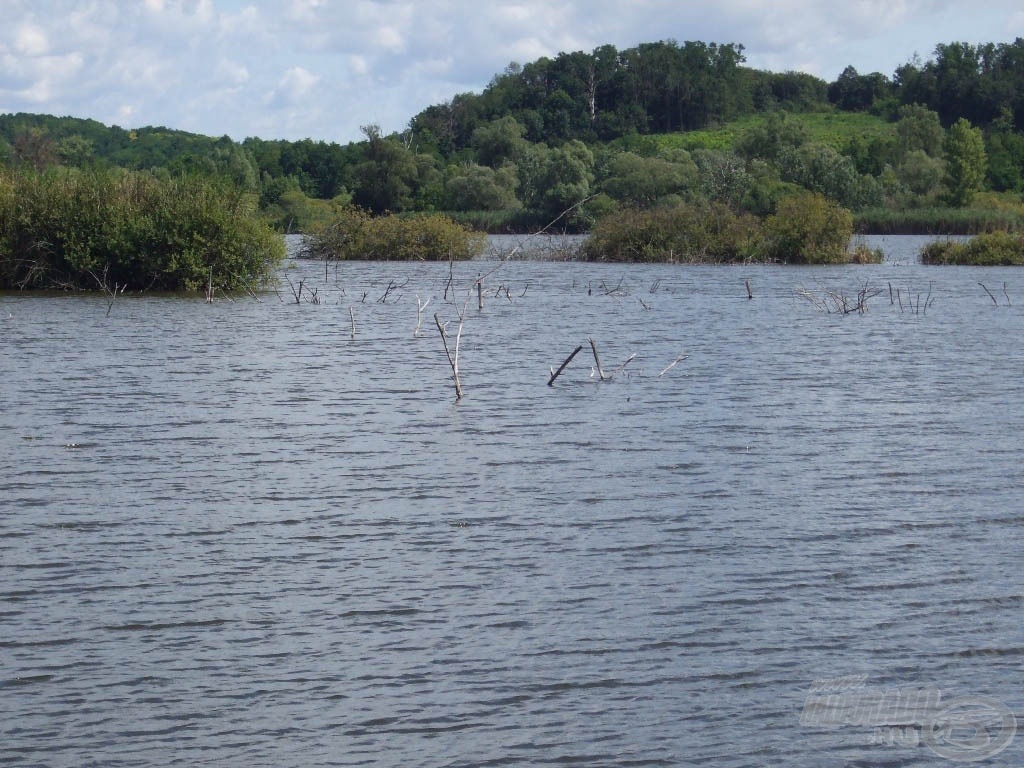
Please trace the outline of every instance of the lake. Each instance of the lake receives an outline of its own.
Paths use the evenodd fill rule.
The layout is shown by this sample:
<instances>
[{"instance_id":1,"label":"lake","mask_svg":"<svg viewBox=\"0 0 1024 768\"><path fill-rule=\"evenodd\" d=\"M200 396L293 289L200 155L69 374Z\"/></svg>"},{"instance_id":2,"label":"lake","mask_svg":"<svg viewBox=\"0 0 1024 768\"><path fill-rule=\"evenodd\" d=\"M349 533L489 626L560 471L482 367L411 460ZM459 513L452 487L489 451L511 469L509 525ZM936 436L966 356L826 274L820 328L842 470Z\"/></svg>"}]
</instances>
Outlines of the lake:
<instances>
[{"instance_id":1,"label":"lake","mask_svg":"<svg viewBox=\"0 0 1024 768\"><path fill-rule=\"evenodd\" d=\"M996 764L1022 764L1024 745L1007 721L950 758L928 724L815 719L811 698L831 689L844 707L869 694L938 688L944 705L962 696L1021 713L1024 676L1024 437L1024 271L1012 268L923 267L914 258L922 238L867 238L888 253L882 265L841 267L627 265L485 260L455 264L397 263L288 263L277 292L228 298L120 297L110 307L101 295L0 295L0 764L21 766L761 766L936 765L1000 750ZM461 306L466 307L458 360L465 396L457 403L435 311L454 345ZM546 382L578 344L584 347L550 387ZM486 273L483 310L471 285ZM601 380L588 339L595 341L606 380Z\"/></svg>"}]
</instances>

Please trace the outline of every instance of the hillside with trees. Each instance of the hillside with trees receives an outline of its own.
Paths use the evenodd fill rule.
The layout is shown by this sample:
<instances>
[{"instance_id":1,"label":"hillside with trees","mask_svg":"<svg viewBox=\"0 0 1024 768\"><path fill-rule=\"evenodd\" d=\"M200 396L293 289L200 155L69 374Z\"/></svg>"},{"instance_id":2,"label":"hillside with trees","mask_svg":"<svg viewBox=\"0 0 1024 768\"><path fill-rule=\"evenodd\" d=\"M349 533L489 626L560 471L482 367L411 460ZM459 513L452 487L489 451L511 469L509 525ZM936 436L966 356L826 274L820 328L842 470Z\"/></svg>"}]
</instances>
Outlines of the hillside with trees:
<instances>
[{"instance_id":1,"label":"hillside with trees","mask_svg":"<svg viewBox=\"0 0 1024 768\"><path fill-rule=\"evenodd\" d=\"M458 94L413 116L403 132L385 136L376 125L365 125L363 140L346 144L249 138L240 142L157 127L127 129L70 117L21 114L0 116L0 162L9 172L50 168L129 169L167 179L191 175L218 178L253 196L264 218L281 231L308 231L331 220L352 204L373 213L451 212L457 219L491 231L526 230L545 225L571 208L558 226L586 230L608 212L694 203L724 205L738 212L768 217L788 195L809 190L854 212L862 228L890 231L941 229L959 231L1019 227L1024 186L1024 39L1009 44L938 44L931 59L909 61L890 76L846 68L832 84L800 72L773 73L745 67L743 45L666 40L620 50L610 45L509 66L478 93Z\"/></svg>"}]
</instances>

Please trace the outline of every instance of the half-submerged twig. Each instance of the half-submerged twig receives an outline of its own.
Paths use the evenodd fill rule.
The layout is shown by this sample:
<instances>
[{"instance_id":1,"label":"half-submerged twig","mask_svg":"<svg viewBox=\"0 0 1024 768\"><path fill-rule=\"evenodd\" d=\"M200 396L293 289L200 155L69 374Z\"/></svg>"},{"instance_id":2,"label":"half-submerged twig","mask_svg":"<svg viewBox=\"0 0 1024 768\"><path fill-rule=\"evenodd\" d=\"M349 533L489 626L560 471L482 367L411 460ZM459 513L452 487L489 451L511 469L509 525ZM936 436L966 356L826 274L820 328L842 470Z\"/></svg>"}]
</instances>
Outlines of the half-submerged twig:
<instances>
[{"instance_id":1,"label":"half-submerged twig","mask_svg":"<svg viewBox=\"0 0 1024 768\"><path fill-rule=\"evenodd\" d=\"M553 386L553 383L572 360L582 349L582 345L578 345L568 357L563 362L557 370L551 369L551 375L548 382L548 386Z\"/></svg>"},{"instance_id":2,"label":"half-submerged twig","mask_svg":"<svg viewBox=\"0 0 1024 768\"><path fill-rule=\"evenodd\" d=\"M448 345L445 327L441 322L437 313L435 313L434 318L444 345L445 350L453 375L454 384L456 393L456 401L460 401L463 396L463 392L459 375L458 364L458 354L463 322L461 317L456 340L454 356Z\"/></svg>"},{"instance_id":3,"label":"half-submerged twig","mask_svg":"<svg viewBox=\"0 0 1024 768\"><path fill-rule=\"evenodd\" d=\"M612 378L618 374L625 369L627 365L633 361L637 357L636 353L633 353L616 369L612 373L609 378Z\"/></svg>"},{"instance_id":4,"label":"half-submerged twig","mask_svg":"<svg viewBox=\"0 0 1024 768\"><path fill-rule=\"evenodd\" d=\"M985 291L989 296L995 305L998 306L998 302L996 298L988 288L982 283L978 281L978 283Z\"/></svg>"},{"instance_id":5,"label":"half-submerged twig","mask_svg":"<svg viewBox=\"0 0 1024 768\"><path fill-rule=\"evenodd\" d=\"M89 271L106 295L108 300L108 306L106 314L108 318L118 294L123 294L128 284L120 285L115 282L111 289L107 279L109 264L104 267L102 279L93 272Z\"/></svg>"},{"instance_id":6,"label":"half-submerged twig","mask_svg":"<svg viewBox=\"0 0 1024 768\"><path fill-rule=\"evenodd\" d=\"M688 357L686 354L680 354L665 368L657 375L660 377L666 373L674 367L680 362Z\"/></svg>"},{"instance_id":7,"label":"half-submerged twig","mask_svg":"<svg viewBox=\"0 0 1024 768\"><path fill-rule=\"evenodd\" d=\"M351 338L354 339L356 334L356 323L354 309L350 304L349 311L351 323Z\"/></svg>"},{"instance_id":8,"label":"half-submerged twig","mask_svg":"<svg viewBox=\"0 0 1024 768\"><path fill-rule=\"evenodd\" d=\"M596 345L592 338L588 337L588 340L592 349L597 371L601 381L605 380L605 376L598 353Z\"/></svg>"},{"instance_id":9,"label":"half-submerged twig","mask_svg":"<svg viewBox=\"0 0 1024 768\"><path fill-rule=\"evenodd\" d=\"M425 302L422 302L417 293L416 297L417 305L417 320L413 335L415 337L419 337L422 320L422 314L432 299L428 298Z\"/></svg>"}]
</instances>

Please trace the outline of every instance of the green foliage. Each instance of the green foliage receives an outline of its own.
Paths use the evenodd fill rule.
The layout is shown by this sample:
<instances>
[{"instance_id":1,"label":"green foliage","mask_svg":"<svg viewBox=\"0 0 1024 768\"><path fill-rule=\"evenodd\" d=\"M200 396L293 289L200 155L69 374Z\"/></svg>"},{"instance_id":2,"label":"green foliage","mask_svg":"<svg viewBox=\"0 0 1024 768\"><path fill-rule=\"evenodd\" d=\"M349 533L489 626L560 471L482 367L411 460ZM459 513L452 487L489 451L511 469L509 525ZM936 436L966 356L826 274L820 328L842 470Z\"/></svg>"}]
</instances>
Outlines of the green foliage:
<instances>
[{"instance_id":1,"label":"green foliage","mask_svg":"<svg viewBox=\"0 0 1024 768\"><path fill-rule=\"evenodd\" d=\"M543 142L555 145L572 140L611 140L633 132L693 130L752 111L751 82L740 65L743 61L742 45L665 40L619 51L609 44L589 52L560 53L554 58L545 57L524 65L510 65L503 74L496 76L481 95L463 94L447 104L429 107L410 121L415 134L428 138L448 155L482 139L474 133L480 127L510 116L525 129L523 137L534 143ZM487 158L480 158L482 164L492 164Z\"/></svg>"},{"instance_id":2,"label":"green foliage","mask_svg":"<svg viewBox=\"0 0 1024 768\"><path fill-rule=\"evenodd\" d=\"M591 195L591 185L594 179L594 156L588 147L580 141L571 141L560 147L549 150L537 145L531 155L523 159L520 164L524 203L542 217L550 220L567 213L569 223L577 222L582 214L578 206Z\"/></svg>"},{"instance_id":3,"label":"green foliage","mask_svg":"<svg viewBox=\"0 0 1024 768\"><path fill-rule=\"evenodd\" d=\"M1009 209L936 207L912 209L898 209L885 207L861 210L856 215L856 229L861 232L870 232L880 234L973 234L998 231L1024 231L1024 213Z\"/></svg>"},{"instance_id":4,"label":"green foliage","mask_svg":"<svg viewBox=\"0 0 1024 768\"><path fill-rule=\"evenodd\" d=\"M744 133L735 144L735 152L748 159L757 158L767 160L777 160L782 152L798 148L808 141L808 131L800 121L792 119L785 112L775 112L770 114L765 121L753 126Z\"/></svg>"},{"instance_id":5,"label":"green foliage","mask_svg":"<svg viewBox=\"0 0 1024 768\"><path fill-rule=\"evenodd\" d=\"M1007 131L999 131L986 135L986 153L988 162L987 181L991 189L998 191L1022 191L1024 187L1024 135Z\"/></svg>"},{"instance_id":6,"label":"green foliage","mask_svg":"<svg viewBox=\"0 0 1024 768\"><path fill-rule=\"evenodd\" d=\"M0 287L37 288L98 288L100 279L136 290L195 290L205 285L211 274L216 287L228 290L252 286L263 280L284 255L283 241L256 218L254 198L225 183L197 177L162 180L150 174L95 170L89 171L54 169L46 173L17 172L0 174Z\"/></svg>"},{"instance_id":7,"label":"green foliage","mask_svg":"<svg viewBox=\"0 0 1024 768\"><path fill-rule=\"evenodd\" d=\"M741 209L760 217L765 217L775 212L781 200L799 192L802 188L792 183L781 181L767 163L755 160L750 163L750 183L741 201Z\"/></svg>"},{"instance_id":8,"label":"green foliage","mask_svg":"<svg viewBox=\"0 0 1024 768\"><path fill-rule=\"evenodd\" d=\"M510 232L518 232L537 231L548 222L542 222L535 214L522 208L512 210L492 211L450 211L445 214L455 222L471 230L494 234L506 234Z\"/></svg>"},{"instance_id":9,"label":"green foliage","mask_svg":"<svg viewBox=\"0 0 1024 768\"><path fill-rule=\"evenodd\" d=\"M328 225L315 232L307 239L303 253L306 257L329 260L425 260L429 261L472 258L482 252L486 242L486 235L471 230L440 214L420 215L404 217L393 215L375 217L363 209L352 207L346 209Z\"/></svg>"},{"instance_id":10,"label":"green foliage","mask_svg":"<svg viewBox=\"0 0 1024 768\"><path fill-rule=\"evenodd\" d=\"M508 162L513 162L524 150L526 143L524 136L526 129L513 117L508 115L476 128L472 134L471 145L477 154L477 159L480 164L496 168Z\"/></svg>"},{"instance_id":11,"label":"green foliage","mask_svg":"<svg viewBox=\"0 0 1024 768\"><path fill-rule=\"evenodd\" d=\"M418 168L412 152L396 140L382 136L377 125L363 127L367 140L364 151L365 160L354 168L356 183L353 199L356 204L375 213L400 212L410 208L412 195L418 174Z\"/></svg>"},{"instance_id":12,"label":"green foliage","mask_svg":"<svg viewBox=\"0 0 1024 768\"><path fill-rule=\"evenodd\" d=\"M944 147L947 166L947 176L948 200L951 205L961 207L968 205L976 192L982 189L987 163L983 138L980 129L974 128L966 119L960 118L951 127L945 139Z\"/></svg>"},{"instance_id":13,"label":"green foliage","mask_svg":"<svg viewBox=\"0 0 1024 768\"><path fill-rule=\"evenodd\" d=\"M795 183L806 189L820 194L843 205L854 209L878 203L881 198L881 191L870 177L864 177L858 174L852 160L826 145L814 143L792 149L783 150L779 158L780 175L783 181Z\"/></svg>"},{"instance_id":14,"label":"green foliage","mask_svg":"<svg viewBox=\"0 0 1024 768\"><path fill-rule=\"evenodd\" d=\"M924 150L915 149L905 155L903 161L896 170L898 180L911 194L924 201L933 202L937 199L943 188L943 182L946 172L946 162L941 158L929 156Z\"/></svg>"},{"instance_id":15,"label":"green foliage","mask_svg":"<svg viewBox=\"0 0 1024 768\"><path fill-rule=\"evenodd\" d=\"M548 221L600 190L607 198L577 208L560 224L579 230L618 205L663 206L703 197L767 216L796 185L823 193L850 208L933 206L941 194L935 178L942 161L950 158L947 201L961 205L987 183L991 189L1021 191L1024 182L1024 39L1005 45L938 45L932 61L914 61L899 69L892 81L878 73L863 75L848 66L833 84L800 72L771 73L743 67L743 46L666 39L621 50L609 45L511 65L480 93L461 93L416 115L403 133L384 137L377 126L366 126L366 141L342 145L307 139L292 142L204 137L157 126L126 130L86 120L35 115L0 115L0 165L37 169L55 166L144 169L165 180L186 174L220 178L246 192L258 193L265 218L283 231L315 227L351 199L375 213L460 209L477 220L521 228ZM978 154L951 140L943 156L944 128L962 117L986 129L984 179L977 181Z\"/></svg>"},{"instance_id":16,"label":"green foliage","mask_svg":"<svg viewBox=\"0 0 1024 768\"><path fill-rule=\"evenodd\" d=\"M931 157L937 157L941 153L945 134L937 113L920 105L915 104L900 107L898 111L898 121L896 125L898 160L900 163L910 152L921 151Z\"/></svg>"},{"instance_id":17,"label":"green foliage","mask_svg":"<svg viewBox=\"0 0 1024 768\"><path fill-rule=\"evenodd\" d=\"M350 196L344 194L330 201L307 197L299 188L284 190L274 201L261 208L261 215L277 231L287 233L300 233L311 232L324 226L335 218L351 201Z\"/></svg>"},{"instance_id":18,"label":"green foliage","mask_svg":"<svg viewBox=\"0 0 1024 768\"><path fill-rule=\"evenodd\" d=\"M880 176L885 172L886 167L895 162L896 152L896 141L894 137L886 136L865 136L861 134L853 134L847 140L846 144L841 151L851 159L857 172L863 175Z\"/></svg>"},{"instance_id":19,"label":"green foliage","mask_svg":"<svg viewBox=\"0 0 1024 768\"><path fill-rule=\"evenodd\" d=\"M936 241L928 244L921 250L921 259L924 264L946 264L989 266L1024 266L1024 235L1005 232L994 232L978 235L966 243L947 241Z\"/></svg>"},{"instance_id":20,"label":"green foliage","mask_svg":"<svg viewBox=\"0 0 1024 768\"><path fill-rule=\"evenodd\" d=\"M613 199L630 205L643 207L652 205L660 199L670 194L684 194L695 186L697 178L697 168L686 152L681 155L677 163L657 157L642 157L629 151L613 155L606 169L607 176L601 184L601 188Z\"/></svg>"},{"instance_id":21,"label":"green foliage","mask_svg":"<svg viewBox=\"0 0 1024 768\"><path fill-rule=\"evenodd\" d=\"M874 115L858 112L840 112L829 110L800 113L789 112L784 115L748 115L713 128L678 134L656 135L642 138L649 140L653 153L662 148L675 147L691 150L699 149L730 150L746 155L747 149L743 143L750 136L766 130L765 124L773 120L779 122L783 138L780 148L787 144L793 146L810 142L827 145L841 152L847 151L853 138L868 143L874 142L876 147L882 147L896 136L894 125ZM796 136L802 138L799 142L795 141Z\"/></svg>"},{"instance_id":22,"label":"green foliage","mask_svg":"<svg viewBox=\"0 0 1024 768\"><path fill-rule=\"evenodd\" d=\"M822 264L827 263L843 263L849 260L848 246L852 233L852 214L819 194L803 192L781 200L776 213L766 219L764 224L765 234L763 254L766 259L790 263Z\"/></svg>"},{"instance_id":23,"label":"green foliage","mask_svg":"<svg viewBox=\"0 0 1024 768\"><path fill-rule=\"evenodd\" d=\"M877 72L866 75L860 75L854 67L848 65L833 84L829 85L828 96L830 101L843 110L856 111L866 110L872 107L877 100L883 99L892 92L892 83L883 75Z\"/></svg>"},{"instance_id":24,"label":"green foliage","mask_svg":"<svg viewBox=\"0 0 1024 768\"><path fill-rule=\"evenodd\" d=\"M974 125L987 127L1002 121L1004 110L1009 109L1012 124L999 129L1024 129L1024 38L1017 37L1012 43L970 45L962 42L936 45L933 59L923 63L915 60L897 69L895 78L897 95L902 104L921 104L936 112L945 126L951 126L957 119L964 118Z\"/></svg>"},{"instance_id":25,"label":"green foliage","mask_svg":"<svg viewBox=\"0 0 1024 768\"><path fill-rule=\"evenodd\" d=\"M444 199L445 209L451 211L488 211L509 210L519 207L519 202L514 194L519 181L513 166L505 166L496 170L486 166L471 164L457 169L445 184Z\"/></svg>"},{"instance_id":26,"label":"green foliage","mask_svg":"<svg viewBox=\"0 0 1024 768\"><path fill-rule=\"evenodd\" d=\"M683 204L670 208L642 209L626 209L603 217L596 224L581 250L583 258L594 261L683 262L691 263L744 261L759 250L760 229L757 219L747 214L736 214L723 204Z\"/></svg>"},{"instance_id":27,"label":"green foliage","mask_svg":"<svg viewBox=\"0 0 1024 768\"><path fill-rule=\"evenodd\" d=\"M583 258L600 261L677 262L717 262L770 261L813 264L879 261L879 254L862 249L847 251L853 230L851 213L821 196L803 191L780 200L776 213L762 221L749 214L737 213L722 204L681 204L671 208L625 209L605 216L597 222L581 251Z\"/></svg>"},{"instance_id":28,"label":"green foliage","mask_svg":"<svg viewBox=\"0 0 1024 768\"><path fill-rule=\"evenodd\" d=\"M743 72L749 88L753 110L768 112L779 110L809 112L825 108L828 104L828 83L810 74L790 71L780 73L752 70Z\"/></svg>"},{"instance_id":29,"label":"green foliage","mask_svg":"<svg viewBox=\"0 0 1024 768\"><path fill-rule=\"evenodd\" d=\"M698 170L698 181L701 194L708 200L725 204L734 209L739 208L744 197L751 185L751 178L746 169L746 165L740 157L731 152L708 150L695 150L691 155Z\"/></svg>"}]
</instances>

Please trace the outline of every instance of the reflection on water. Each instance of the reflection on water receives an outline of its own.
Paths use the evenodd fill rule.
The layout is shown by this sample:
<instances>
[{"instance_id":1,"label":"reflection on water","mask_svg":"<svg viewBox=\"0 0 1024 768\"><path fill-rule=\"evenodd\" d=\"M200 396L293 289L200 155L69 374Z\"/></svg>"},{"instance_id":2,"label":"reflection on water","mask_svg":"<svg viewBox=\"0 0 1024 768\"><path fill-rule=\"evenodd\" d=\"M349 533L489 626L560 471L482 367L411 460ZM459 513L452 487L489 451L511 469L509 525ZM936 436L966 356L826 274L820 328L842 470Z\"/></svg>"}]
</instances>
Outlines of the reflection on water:
<instances>
[{"instance_id":1,"label":"reflection on water","mask_svg":"<svg viewBox=\"0 0 1024 768\"><path fill-rule=\"evenodd\" d=\"M1020 712L1024 521L1020 495L1024 424L1021 339L1024 280L1016 269L920 268L904 239L889 238L884 266L831 268L626 266L513 261L455 265L459 305L476 275L491 270L483 312L469 302L459 353L465 397L457 405L433 312L457 331L447 264L338 264L293 264L281 274L283 290L254 299L119 298L108 318L101 296L0 296L0 688L0 758L13 765L761 765L936 764L930 750L873 745L871 729L801 727L800 711L815 679L863 673L875 688L935 685L947 692L993 696ZM866 283L878 289L865 314L824 314L799 292L857 293ZM902 297L933 292L926 315L890 302L889 286ZM319 304L294 304L286 280L316 285ZM606 374L637 357L608 382L595 373L587 337L597 342ZM586 346L551 388L546 380L578 343ZM999 759L1020 763L1020 738ZM416 336L417 304L430 299Z\"/></svg>"}]
</instances>

